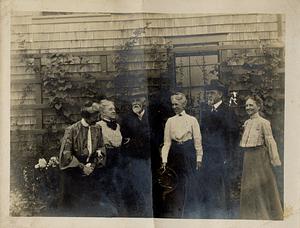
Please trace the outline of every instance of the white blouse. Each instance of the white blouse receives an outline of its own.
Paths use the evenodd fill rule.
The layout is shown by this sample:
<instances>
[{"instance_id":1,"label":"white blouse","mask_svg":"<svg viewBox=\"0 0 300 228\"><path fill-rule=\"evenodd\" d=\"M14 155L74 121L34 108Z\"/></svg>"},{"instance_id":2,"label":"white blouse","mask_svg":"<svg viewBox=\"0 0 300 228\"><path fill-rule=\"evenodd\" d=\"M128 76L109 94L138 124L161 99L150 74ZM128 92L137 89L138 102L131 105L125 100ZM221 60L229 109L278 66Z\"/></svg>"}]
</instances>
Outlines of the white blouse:
<instances>
[{"instance_id":1,"label":"white blouse","mask_svg":"<svg viewBox=\"0 0 300 228\"><path fill-rule=\"evenodd\" d=\"M271 126L269 121L263 118L257 113L256 113L249 119L244 123L244 130L242 138L240 142L240 146L245 148L249 147L253 147L265 145L268 149L270 157L271 162L274 166L279 165L281 165L276 142L275 141L272 132Z\"/></svg>"},{"instance_id":2,"label":"white blouse","mask_svg":"<svg viewBox=\"0 0 300 228\"><path fill-rule=\"evenodd\" d=\"M194 145L197 155L197 161L202 161L203 152L202 147L200 128L198 122L196 118L187 114L186 114L184 110L180 115L176 115L168 119L165 126L164 137L164 145L161 152L162 156L162 160L164 163L167 162L168 153L171 146L172 140L179 142L184 142L188 140L193 139L194 141Z\"/></svg>"}]
</instances>

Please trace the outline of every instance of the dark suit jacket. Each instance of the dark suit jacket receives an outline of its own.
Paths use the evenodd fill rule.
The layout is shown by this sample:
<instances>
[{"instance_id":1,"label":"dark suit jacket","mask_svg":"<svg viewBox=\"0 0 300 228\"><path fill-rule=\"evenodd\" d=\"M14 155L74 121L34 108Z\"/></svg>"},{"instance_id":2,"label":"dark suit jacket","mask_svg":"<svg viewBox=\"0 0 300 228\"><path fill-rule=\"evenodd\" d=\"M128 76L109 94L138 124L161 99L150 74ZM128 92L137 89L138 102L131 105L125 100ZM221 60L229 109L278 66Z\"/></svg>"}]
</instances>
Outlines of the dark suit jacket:
<instances>
[{"instance_id":1,"label":"dark suit jacket","mask_svg":"<svg viewBox=\"0 0 300 228\"><path fill-rule=\"evenodd\" d=\"M224 161L230 162L237 143L239 133L238 122L235 114L223 101L214 113L209 106L207 110L202 113L201 118L200 125L202 137L202 142L204 153L203 162L204 168L209 169L222 168Z\"/></svg>"},{"instance_id":2,"label":"dark suit jacket","mask_svg":"<svg viewBox=\"0 0 300 228\"><path fill-rule=\"evenodd\" d=\"M126 115L122 118L121 129L121 131L123 138L130 138L130 140L128 144L124 145L123 151L124 155L136 158L147 159L149 159L151 155L150 146L151 131L149 123L148 113L146 109L141 121L135 113L131 112Z\"/></svg>"}]
</instances>

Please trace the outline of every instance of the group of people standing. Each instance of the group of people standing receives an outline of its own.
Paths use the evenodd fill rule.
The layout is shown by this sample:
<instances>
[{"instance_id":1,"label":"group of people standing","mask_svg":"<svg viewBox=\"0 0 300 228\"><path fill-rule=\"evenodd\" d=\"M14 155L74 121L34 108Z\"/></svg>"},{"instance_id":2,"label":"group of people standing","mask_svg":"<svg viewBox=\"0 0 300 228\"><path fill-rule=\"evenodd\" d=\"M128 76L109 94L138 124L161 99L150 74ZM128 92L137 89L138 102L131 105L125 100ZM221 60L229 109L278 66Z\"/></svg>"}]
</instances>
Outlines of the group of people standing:
<instances>
[{"instance_id":1,"label":"group of people standing","mask_svg":"<svg viewBox=\"0 0 300 228\"><path fill-rule=\"evenodd\" d=\"M123 117L121 126L116 120L117 118L116 109L113 101L104 99L99 102L87 102L81 110L82 119L66 129L62 142L59 159L62 172L61 191L62 195L60 205L63 213L72 216L101 216L152 217L153 213L152 206L152 192L150 140L150 130L146 108L146 97L138 95L131 98L132 112Z\"/></svg>"},{"instance_id":2,"label":"group of people standing","mask_svg":"<svg viewBox=\"0 0 300 228\"><path fill-rule=\"evenodd\" d=\"M150 217L154 216L176 218L230 218L229 188L231 172L228 167L232 167L230 158L235 151L239 140L244 154L244 161L241 185L240 218L249 219L282 219L282 210L276 182L271 166L277 166L281 164L269 121L259 115L259 111L262 107L261 99L255 96L246 99L246 110L250 118L245 122L243 135L240 140L238 122L234 113L222 99L226 88L217 80L212 80L206 89L207 93L207 104L211 108L201 113L199 124L197 119L185 112L187 101L186 96L182 93L178 92L170 96L171 105L175 115L166 120L161 135L159 129L154 130L155 122L151 116L147 107L147 101L145 93L133 94L131 101L131 111L118 120L114 102L104 99L98 102L87 102L81 111L82 119L66 129L60 152L60 167L62 175L62 188L61 207L64 213L71 216L106 216L129 217ZM171 170L175 175L175 184L163 197L159 197L163 194L157 186L156 175L157 167L152 162L159 163L159 170Z\"/></svg>"}]
</instances>

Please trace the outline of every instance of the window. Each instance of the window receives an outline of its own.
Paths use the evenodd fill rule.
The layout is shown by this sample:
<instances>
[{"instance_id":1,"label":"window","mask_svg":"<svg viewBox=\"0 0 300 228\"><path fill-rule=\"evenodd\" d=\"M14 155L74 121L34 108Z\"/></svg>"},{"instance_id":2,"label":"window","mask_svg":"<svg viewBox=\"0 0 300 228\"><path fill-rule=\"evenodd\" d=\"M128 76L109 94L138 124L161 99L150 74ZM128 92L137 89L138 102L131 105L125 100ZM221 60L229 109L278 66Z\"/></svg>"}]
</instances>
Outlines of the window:
<instances>
[{"instance_id":1,"label":"window","mask_svg":"<svg viewBox=\"0 0 300 228\"><path fill-rule=\"evenodd\" d=\"M218 57L218 52L205 52L201 53L191 53L176 55L175 58L176 72L175 83L177 90L181 91L186 94L189 100L189 105L192 109L199 108L200 104L205 101L204 90L204 86L210 83L210 79L217 79L218 65L219 58Z\"/></svg>"}]
</instances>

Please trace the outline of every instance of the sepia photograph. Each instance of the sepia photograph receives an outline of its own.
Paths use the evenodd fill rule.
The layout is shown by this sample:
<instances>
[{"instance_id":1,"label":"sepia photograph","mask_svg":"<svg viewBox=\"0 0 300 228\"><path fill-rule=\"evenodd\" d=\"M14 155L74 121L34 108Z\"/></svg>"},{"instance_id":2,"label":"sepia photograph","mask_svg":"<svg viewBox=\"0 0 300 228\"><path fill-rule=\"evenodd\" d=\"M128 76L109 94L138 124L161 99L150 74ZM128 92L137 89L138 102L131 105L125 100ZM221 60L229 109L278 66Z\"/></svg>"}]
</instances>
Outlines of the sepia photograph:
<instances>
[{"instance_id":1,"label":"sepia photograph","mask_svg":"<svg viewBox=\"0 0 300 228\"><path fill-rule=\"evenodd\" d=\"M20 12L14 12L11 19L11 162L11 196L10 212L12 216L86 216L233 219L283 219L283 189L284 137L284 14L189 14L125 13Z\"/></svg>"},{"instance_id":2,"label":"sepia photograph","mask_svg":"<svg viewBox=\"0 0 300 228\"><path fill-rule=\"evenodd\" d=\"M9 122L10 135L9 142L9 218L37 218L68 217L120 219L174 219L180 221L244 221L284 222L291 209L286 206L286 167L290 165L285 161L286 149L286 14L277 12L217 13L131 11L99 10L98 12L61 10L12 10L9 16L9 57L10 61Z\"/></svg>"}]
</instances>

